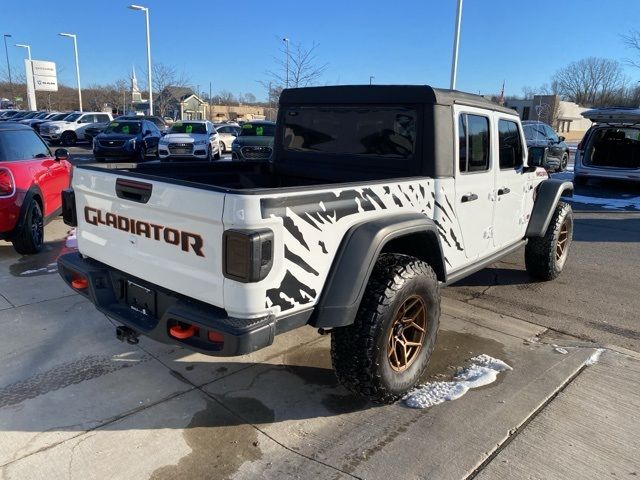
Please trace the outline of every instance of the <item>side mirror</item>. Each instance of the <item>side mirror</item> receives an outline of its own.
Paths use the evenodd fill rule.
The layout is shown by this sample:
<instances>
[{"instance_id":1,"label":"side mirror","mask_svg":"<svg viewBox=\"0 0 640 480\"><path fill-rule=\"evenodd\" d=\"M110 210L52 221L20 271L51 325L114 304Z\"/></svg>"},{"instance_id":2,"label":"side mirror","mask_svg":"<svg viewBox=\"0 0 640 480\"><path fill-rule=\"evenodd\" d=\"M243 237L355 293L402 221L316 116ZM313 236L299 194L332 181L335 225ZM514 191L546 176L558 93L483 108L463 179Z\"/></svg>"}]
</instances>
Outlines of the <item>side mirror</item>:
<instances>
[{"instance_id":1,"label":"side mirror","mask_svg":"<svg viewBox=\"0 0 640 480\"><path fill-rule=\"evenodd\" d=\"M54 154L55 160L59 162L63 160L68 161L70 156L68 150L63 148L60 148L55 150Z\"/></svg>"},{"instance_id":2,"label":"side mirror","mask_svg":"<svg viewBox=\"0 0 640 480\"><path fill-rule=\"evenodd\" d=\"M566 138L564 136L560 136L558 137L559 141L560 142L564 142Z\"/></svg>"},{"instance_id":3,"label":"side mirror","mask_svg":"<svg viewBox=\"0 0 640 480\"><path fill-rule=\"evenodd\" d=\"M543 167L546 163L547 156L548 152L548 147L528 147L528 166L536 168L537 167Z\"/></svg>"}]
</instances>

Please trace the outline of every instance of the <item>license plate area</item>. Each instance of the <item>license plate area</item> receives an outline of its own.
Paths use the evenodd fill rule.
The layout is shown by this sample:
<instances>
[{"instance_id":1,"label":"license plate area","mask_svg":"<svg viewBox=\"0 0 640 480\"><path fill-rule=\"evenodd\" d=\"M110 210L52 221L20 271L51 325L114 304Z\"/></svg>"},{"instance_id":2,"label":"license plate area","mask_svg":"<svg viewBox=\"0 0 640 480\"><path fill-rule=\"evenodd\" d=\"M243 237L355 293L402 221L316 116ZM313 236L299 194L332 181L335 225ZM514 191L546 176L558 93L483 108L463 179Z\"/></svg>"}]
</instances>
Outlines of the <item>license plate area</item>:
<instances>
[{"instance_id":1,"label":"license plate area","mask_svg":"<svg viewBox=\"0 0 640 480\"><path fill-rule=\"evenodd\" d=\"M127 280L126 285L126 302L132 309L147 316L155 318L156 316L156 292L148 288L131 281Z\"/></svg>"}]
</instances>

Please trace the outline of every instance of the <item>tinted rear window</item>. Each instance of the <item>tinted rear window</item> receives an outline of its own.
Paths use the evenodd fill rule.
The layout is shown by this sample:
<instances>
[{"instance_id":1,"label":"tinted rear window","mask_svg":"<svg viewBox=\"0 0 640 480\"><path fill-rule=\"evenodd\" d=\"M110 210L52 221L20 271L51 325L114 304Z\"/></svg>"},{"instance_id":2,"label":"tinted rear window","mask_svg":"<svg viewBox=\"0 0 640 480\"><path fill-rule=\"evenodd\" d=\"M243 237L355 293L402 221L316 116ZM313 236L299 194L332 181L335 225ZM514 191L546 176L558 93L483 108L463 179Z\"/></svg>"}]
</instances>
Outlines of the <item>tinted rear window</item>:
<instances>
[{"instance_id":1,"label":"tinted rear window","mask_svg":"<svg viewBox=\"0 0 640 480\"><path fill-rule=\"evenodd\" d=\"M42 158L51 156L49 149L39 137L31 130L20 130L18 131L0 131L0 162L6 161L29 160L36 158Z\"/></svg>"},{"instance_id":2,"label":"tinted rear window","mask_svg":"<svg viewBox=\"0 0 640 480\"><path fill-rule=\"evenodd\" d=\"M415 110L403 107L318 106L289 108L284 115L284 129L283 148L292 151L311 152L397 158L404 159L412 159L415 150L417 115Z\"/></svg>"}]
</instances>

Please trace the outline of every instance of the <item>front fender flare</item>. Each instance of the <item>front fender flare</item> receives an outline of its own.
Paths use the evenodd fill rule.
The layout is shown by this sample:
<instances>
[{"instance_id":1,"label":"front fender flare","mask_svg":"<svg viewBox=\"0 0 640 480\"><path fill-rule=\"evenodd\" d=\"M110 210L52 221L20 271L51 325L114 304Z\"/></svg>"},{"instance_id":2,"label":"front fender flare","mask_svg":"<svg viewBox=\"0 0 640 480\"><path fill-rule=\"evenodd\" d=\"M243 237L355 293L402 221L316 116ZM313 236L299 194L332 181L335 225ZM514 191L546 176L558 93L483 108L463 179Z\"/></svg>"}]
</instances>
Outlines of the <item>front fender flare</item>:
<instances>
[{"instance_id":1,"label":"front fender flare","mask_svg":"<svg viewBox=\"0 0 640 480\"><path fill-rule=\"evenodd\" d=\"M544 236L550 223L553 214L561 196L572 196L574 187L572 182L553 179L547 179L538 186L537 195L525 235L527 238Z\"/></svg>"}]
</instances>

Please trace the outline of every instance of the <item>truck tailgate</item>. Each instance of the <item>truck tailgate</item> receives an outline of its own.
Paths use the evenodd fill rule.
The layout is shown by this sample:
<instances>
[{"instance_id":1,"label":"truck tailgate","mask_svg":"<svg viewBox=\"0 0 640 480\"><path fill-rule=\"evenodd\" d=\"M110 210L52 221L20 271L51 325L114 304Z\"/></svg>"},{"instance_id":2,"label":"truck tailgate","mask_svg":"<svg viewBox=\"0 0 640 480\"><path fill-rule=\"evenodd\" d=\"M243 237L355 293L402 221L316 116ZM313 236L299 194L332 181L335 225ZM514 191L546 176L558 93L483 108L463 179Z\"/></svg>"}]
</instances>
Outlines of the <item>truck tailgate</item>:
<instances>
[{"instance_id":1,"label":"truck tailgate","mask_svg":"<svg viewBox=\"0 0 640 480\"><path fill-rule=\"evenodd\" d=\"M225 193L130 176L125 172L83 168L75 168L73 180L78 220L78 246L80 253L120 270L166 288L217 306L223 306L223 281L221 252L223 227L222 222Z\"/></svg>"}]
</instances>

